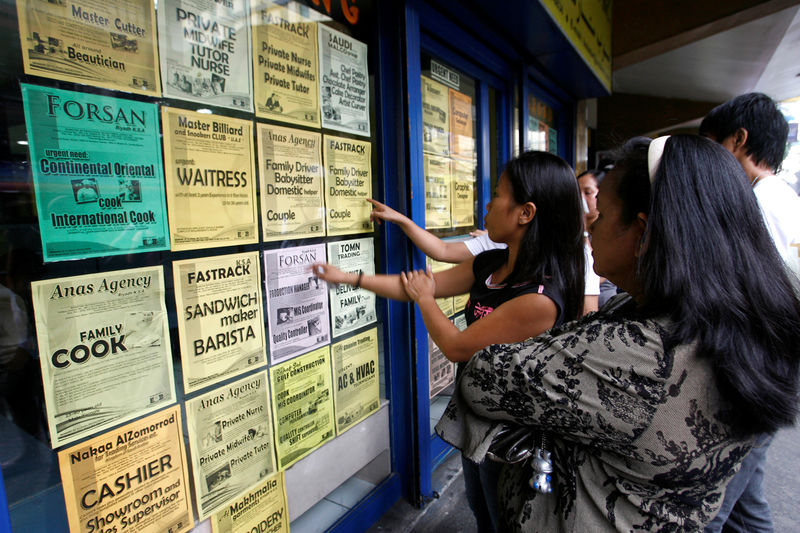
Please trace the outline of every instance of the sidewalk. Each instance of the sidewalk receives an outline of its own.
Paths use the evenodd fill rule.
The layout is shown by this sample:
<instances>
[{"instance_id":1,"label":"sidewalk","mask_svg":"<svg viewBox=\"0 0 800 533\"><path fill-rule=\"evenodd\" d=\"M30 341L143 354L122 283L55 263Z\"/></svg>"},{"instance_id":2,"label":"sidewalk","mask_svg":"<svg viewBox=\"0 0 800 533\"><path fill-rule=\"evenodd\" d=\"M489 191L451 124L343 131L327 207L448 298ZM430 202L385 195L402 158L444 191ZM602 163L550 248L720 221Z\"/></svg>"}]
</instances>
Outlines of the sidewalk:
<instances>
[{"instance_id":1,"label":"sidewalk","mask_svg":"<svg viewBox=\"0 0 800 533\"><path fill-rule=\"evenodd\" d=\"M462 473L461 457L460 453L452 453L434 472L432 484L439 496L421 509L416 508L403 499L396 504L374 525L369 529L367 533L478 533L475 520L467 504Z\"/></svg>"},{"instance_id":2,"label":"sidewalk","mask_svg":"<svg viewBox=\"0 0 800 533\"><path fill-rule=\"evenodd\" d=\"M394 505L378 522L369 529L367 533L477 533L476 524L466 502L459 454L453 454L434 472L433 485L440 496L420 510L403 500ZM797 503L800 498L800 426L779 431L768 451L765 479L765 491L772 509L775 533L800 533L800 510Z\"/></svg>"}]
</instances>

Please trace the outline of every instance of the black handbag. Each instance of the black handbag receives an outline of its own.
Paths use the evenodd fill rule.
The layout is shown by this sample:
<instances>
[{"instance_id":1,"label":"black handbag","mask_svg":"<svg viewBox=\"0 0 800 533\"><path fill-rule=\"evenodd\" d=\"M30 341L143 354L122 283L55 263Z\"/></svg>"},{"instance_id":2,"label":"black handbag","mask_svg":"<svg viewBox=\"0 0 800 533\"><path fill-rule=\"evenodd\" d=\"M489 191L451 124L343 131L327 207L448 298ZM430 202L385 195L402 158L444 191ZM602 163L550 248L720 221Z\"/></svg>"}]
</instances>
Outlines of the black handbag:
<instances>
[{"instance_id":1,"label":"black handbag","mask_svg":"<svg viewBox=\"0 0 800 533\"><path fill-rule=\"evenodd\" d=\"M493 439L486 456L493 461L502 463L513 464L521 462L532 456L534 448L534 435L531 428L515 426L504 426Z\"/></svg>"},{"instance_id":2,"label":"black handbag","mask_svg":"<svg viewBox=\"0 0 800 533\"><path fill-rule=\"evenodd\" d=\"M504 426L494 437L486 454L487 458L493 461L508 464L516 464L523 466L529 459L532 473L529 483L530 487L539 492L545 494L552 493L552 482L553 466L550 452L546 450L547 440L545 432L535 431L527 427L520 427ZM541 446L536 446L536 434L540 435Z\"/></svg>"}]
</instances>

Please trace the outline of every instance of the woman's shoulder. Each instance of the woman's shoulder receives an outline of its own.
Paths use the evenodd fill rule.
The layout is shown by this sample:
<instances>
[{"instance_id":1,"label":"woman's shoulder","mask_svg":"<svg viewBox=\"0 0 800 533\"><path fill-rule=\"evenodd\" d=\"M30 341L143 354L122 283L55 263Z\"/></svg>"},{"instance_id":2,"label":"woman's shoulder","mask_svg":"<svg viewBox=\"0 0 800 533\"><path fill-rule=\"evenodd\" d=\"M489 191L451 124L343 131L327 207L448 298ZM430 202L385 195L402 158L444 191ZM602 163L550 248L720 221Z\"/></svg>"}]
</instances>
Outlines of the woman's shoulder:
<instances>
[{"instance_id":1,"label":"woman's shoulder","mask_svg":"<svg viewBox=\"0 0 800 533\"><path fill-rule=\"evenodd\" d=\"M488 250L480 253L474 257L473 266L473 270L476 274L485 272L488 274L493 272L503 264L508 259L508 250L504 248L505 249L498 249Z\"/></svg>"},{"instance_id":2,"label":"woman's shoulder","mask_svg":"<svg viewBox=\"0 0 800 533\"><path fill-rule=\"evenodd\" d=\"M475 264L492 264L504 262L508 257L509 252L507 248L498 248L484 251L475 256Z\"/></svg>"},{"instance_id":3,"label":"woman's shoulder","mask_svg":"<svg viewBox=\"0 0 800 533\"><path fill-rule=\"evenodd\" d=\"M628 295L613 300L601 310L552 328L537 337L529 339L514 345L496 345L487 349L503 352L509 350L521 354L526 353L534 359L538 359L542 355L559 352L565 355L570 354L589 364L605 367L617 366L623 362L627 366L652 368L654 361L665 357L665 346L668 336L670 320L666 317L646 317L635 312Z\"/></svg>"}]
</instances>

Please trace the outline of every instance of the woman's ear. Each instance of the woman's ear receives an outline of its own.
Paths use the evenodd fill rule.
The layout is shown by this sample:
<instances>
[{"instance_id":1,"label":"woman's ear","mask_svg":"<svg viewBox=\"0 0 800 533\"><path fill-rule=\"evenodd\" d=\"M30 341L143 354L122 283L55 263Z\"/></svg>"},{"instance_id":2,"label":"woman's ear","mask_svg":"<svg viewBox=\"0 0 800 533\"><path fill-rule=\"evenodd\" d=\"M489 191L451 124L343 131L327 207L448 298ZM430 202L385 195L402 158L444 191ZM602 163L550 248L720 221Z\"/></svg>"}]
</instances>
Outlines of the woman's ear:
<instances>
[{"instance_id":1,"label":"woman's ear","mask_svg":"<svg viewBox=\"0 0 800 533\"><path fill-rule=\"evenodd\" d=\"M634 224L639 234L639 246L634 255L638 258L646 249L648 244L646 237L647 237L646 229L648 221L648 215L642 212L637 214Z\"/></svg>"},{"instance_id":2,"label":"woman's ear","mask_svg":"<svg viewBox=\"0 0 800 533\"><path fill-rule=\"evenodd\" d=\"M530 222L534 218L536 211L536 205L532 202L527 202L522 205L522 209L519 216L519 224L524 225Z\"/></svg>"}]
</instances>

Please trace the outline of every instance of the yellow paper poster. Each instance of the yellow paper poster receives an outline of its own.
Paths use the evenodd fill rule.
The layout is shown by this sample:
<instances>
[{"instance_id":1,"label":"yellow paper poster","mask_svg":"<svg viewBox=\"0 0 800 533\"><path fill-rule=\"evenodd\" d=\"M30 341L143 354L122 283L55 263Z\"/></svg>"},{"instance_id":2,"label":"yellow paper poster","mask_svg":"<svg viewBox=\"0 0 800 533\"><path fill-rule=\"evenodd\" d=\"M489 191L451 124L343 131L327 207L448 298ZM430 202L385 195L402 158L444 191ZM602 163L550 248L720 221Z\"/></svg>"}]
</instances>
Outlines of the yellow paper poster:
<instances>
[{"instance_id":1,"label":"yellow paper poster","mask_svg":"<svg viewBox=\"0 0 800 533\"><path fill-rule=\"evenodd\" d=\"M445 156L449 154L450 147L449 134L450 129L448 93L448 87L425 76L421 76L422 98L423 150L430 153Z\"/></svg>"},{"instance_id":2,"label":"yellow paper poster","mask_svg":"<svg viewBox=\"0 0 800 533\"><path fill-rule=\"evenodd\" d=\"M334 436L334 414L331 379L330 346L326 346L270 368L273 416L276 427L275 432L279 467L284 470L307 455Z\"/></svg>"},{"instance_id":3,"label":"yellow paper poster","mask_svg":"<svg viewBox=\"0 0 800 533\"><path fill-rule=\"evenodd\" d=\"M450 159L432 155L424 154L423 159L425 179L425 228L430 229L451 227L451 176Z\"/></svg>"},{"instance_id":4,"label":"yellow paper poster","mask_svg":"<svg viewBox=\"0 0 800 533\"><path fill-rule=\"evenodd\" d=\"M458 313L464 310L469 299L469 293L465 293L465 294L454 296L453 299L454 313Z\"/></svg>"},{"instance_id":5,"label":"yellow paper poster","mask_svg":"<svg viewBox=\"0 0 800 533\"><path fill-rule=\"evenodd\" d=\"M161 266L114 271L37 281L31 284L44 394L52 448L61 446L159 409L176 401L167 314L164 299L164 283Z\"/></svg>"},{"instance_id":6,"label":"yellow paper poster","mask_svg":"<svg viewBox=\"0 0 800 533\"><path fill-rule=\"evenodd\" d=\"M186 532L194 527L183 443L180 408L174 406L59 452L58 457L69 525L71 533L127 532L140 533Z\"/></svg>"},{"instance_id":7,"label":"yellow paper poster","mask_svg":"<svg viewBox=\"0 0 800 533\"><path fill-rule=\"evenodd\" d=\"M260 285L261 281L259 257L257 252L193 259L173 262L174 285L181 350L182 373L185 393L190 393L266 364L263 306Z\"/></svg>"},{"instance_id":8,"label":"yellow paper poster","mask_svg":"<svg viewBox=\"0 0 800 533\"><path fill-rule=\"evenodd\" d=\"M370 142L326 135L323 140L326 181L325 193L327 214L327 232L329 236L368 232L372 231L372 224L369 218L372 207L365 199L372 197L371 154L371 146Z\"/></svg>"},{"instance_id":9,"label":"yellow paper poster","mask_svg":"<svg viewBox=\"0 0 800 533\"><path fill-rule=\"evenodd\" d=\"M212 533L289 533L289 523L288 506L285 488L285 478L283 472L278 472L269 478L262 484L245 493L229 504L219 512L212 516L211 521Z\"/></svg>"},{"instance_id":10,"label":"yellow paper poster","mask_svg":"<svg viewBox=\"0 0 800 533\"><path fill-rule=\"evenodd\" d=\"M453 297L446 297L442 298L437 298L436 303L445 315L449 317L455 313L454 306ZM427 256L427 262L433 273L441 272L453 268L454 265L447 263L436 261Z\"/></svg>"},{"instance_id":11,"label":"yellow paper poster","mask_svg":"<svg viewBox=\"0 0 800 533\"><path fill-rule=\"evenodd\" d=\"M474 123L472 98L464 93L450 89L449 91L450 117L450 126L451 156L472 161L476 155L475 150Z\"/></svg>"},{"instance_id":12,"label":"yellow paper poster","mask_svg":"<svg viewBox=\"0 0 800 533\"><path fill-rule=\"evenodd\" d=\"M320 126L317 34L317 24L295 10L284 7L285 2L266 0L252 0L252 19L254 90L256 116L290 123L316 127Z\"/></svg>"},{"instance_id":13,"label":"yellow paper poster","mask_svg":"<svg viewBox=\"0 0 800 533\"><path fill-rule=\"evenodd\" d=\"M277 471L269 400L267 375L264 371L223 386L186 402L187 424L189 435L196 502L199 516L202 520L211 513L221 510L248 489L265 480L267 476Z\"/></svg>"},{"instance_id":14,"label":"yellow paper poster","mask_svg":"<svg viewBox=\"0 0 800 533\"><path fill-rule=\"evenodd\" d=\"M337 433L339 435L380 408L380 391L377 328L374 328L332 345L333 374L336 385L334 399Z\"/></svg>"},{"instance_id":15,"label":"yellow paper poster","mask_svg":"<svg viewBox=\"0 0 800 533\"><path fill-rule=\"evenodd\" d=\"M156 36L154 3L150 0L118 0L111 2L96 0L18 0L16 4L25 73L61 80L151 96L160 96L160 85Z\"/></svg>"},{"instance_id":16,"label":"yellow paper poster","mask_svg":"<svg viewBox=\"0 0 800 533\"><path fill-rule=\"evenodd\" d=\"M473 226L475 223L475 169L473 161L451 160L451 165L452 187L451 208L452 218L452 227L458 227Z\"/></svg>"},{"instance_id":17,"label":"yellow paper poster","mask_svg":"<svg viewBox=\"0 0 800 533\"><path fill-rule=\"evenodd\" d=\"M172 251L256 243L258 239L253 148L252 122L215 115L208 115L166 106L162 111L166 185Z\"/></svg>"},{"instance_id":18,"label":"yellow paper poster","mask_svg":"<svg viewBox=\"0 0 800 533\"><path fill-rule=\"evenodd\" d=\"M317 133L262 124L257 124L258 145L260 172L261 210L263 242L325 236L325 219L322 186L321 134Z\"/></svg>"}]
</instances>

